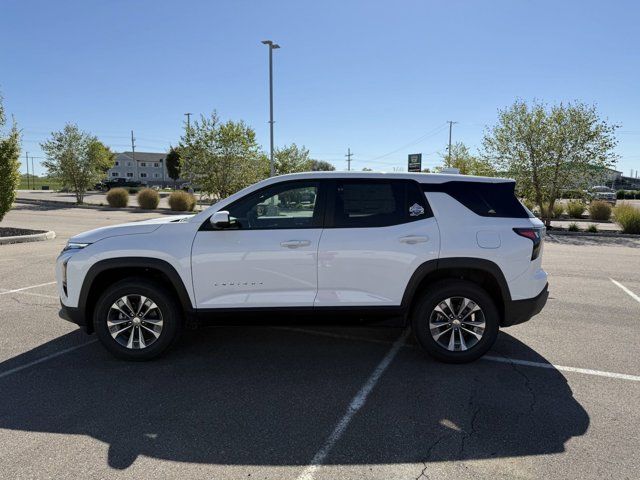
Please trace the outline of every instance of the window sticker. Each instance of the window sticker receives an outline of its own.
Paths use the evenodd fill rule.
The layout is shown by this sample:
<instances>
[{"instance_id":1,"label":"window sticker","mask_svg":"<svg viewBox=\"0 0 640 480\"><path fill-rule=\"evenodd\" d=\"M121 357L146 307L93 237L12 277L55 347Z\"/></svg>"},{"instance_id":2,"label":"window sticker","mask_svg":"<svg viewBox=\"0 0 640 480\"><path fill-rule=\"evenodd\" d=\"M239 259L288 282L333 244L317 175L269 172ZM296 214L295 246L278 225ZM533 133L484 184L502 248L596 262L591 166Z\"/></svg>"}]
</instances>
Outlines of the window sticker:
<instances>
[{"instance_id":1,"label":"window sticker","mask_svg":"<svg viewBox=\"0 0 640 480\"><path fill-rule=\"evenodd\" d=\"M424 208L420 205L418 203L414 203L409 209L410 216L415 217L415 216L419 216L424 214Z\"/></svg>"}]
</instances>

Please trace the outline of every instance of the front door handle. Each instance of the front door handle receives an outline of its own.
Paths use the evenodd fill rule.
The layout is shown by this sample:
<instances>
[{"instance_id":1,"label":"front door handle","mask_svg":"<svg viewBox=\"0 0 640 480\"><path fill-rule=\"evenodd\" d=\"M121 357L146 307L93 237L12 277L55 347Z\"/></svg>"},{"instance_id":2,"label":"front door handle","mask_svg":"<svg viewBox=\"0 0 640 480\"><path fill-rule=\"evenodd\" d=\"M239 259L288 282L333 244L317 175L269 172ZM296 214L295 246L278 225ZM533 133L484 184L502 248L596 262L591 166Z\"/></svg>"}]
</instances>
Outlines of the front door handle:
<instances>
[{"instance_id":1,"label":"front door handle","mask_svg":"<svg viewBox=\"0 0 640 480\"><path fill-rule=\"evenodd\" d=\"M307 240L290 240L288 241L284 241L280 243L281 246L287 248L297 248L301 247L308 246L312 243L311 242Z\"/></svg>"},{"instance_id":2,"label":"front door handle","mask_svg":"<svg viewBox=\"0 0 640 480\"><path fill-rule=\"evenodd\" d=\"M409 236L405 236L400 238L399 240L401 243L412 244L423 243L428 241L430 237L426 236L423 236L411 235Z\"/></svg>"}]
</instances>

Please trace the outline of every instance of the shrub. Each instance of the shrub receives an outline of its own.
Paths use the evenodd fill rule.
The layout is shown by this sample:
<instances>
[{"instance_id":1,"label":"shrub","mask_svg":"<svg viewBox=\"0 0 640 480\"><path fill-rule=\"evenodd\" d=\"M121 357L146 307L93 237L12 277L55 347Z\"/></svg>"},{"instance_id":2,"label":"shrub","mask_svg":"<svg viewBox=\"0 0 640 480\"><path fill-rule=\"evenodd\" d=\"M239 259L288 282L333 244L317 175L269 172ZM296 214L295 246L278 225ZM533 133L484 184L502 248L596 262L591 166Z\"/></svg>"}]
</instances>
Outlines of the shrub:
<instances>
[{"instance_id":1,"label":"shrub","mask_svg":"<svg viewBox=\"0 0 640 480\"><path fill-rule=\"evenodd\" d=\"M567 212L570 218L581 218L582 215L585 209L585 205L583 202L574 200L567 203Z\"/></svg>"},{"instance_id":2,"label":"shrub","mask_svg":"<svg viewBox=\"0 0 640 480\"><path fill-rule=\"evenodd\" d=\"M114 208L122 208L128 206L129 197L129 193L126 189L122 188L114 188L107 191L106 199L109 205Z\"/></svg>"},{"instance_id":3,"label":"shrub","mask_svg":"<svg viewBox=\"0 0 640 480\"><path fill-rule=\"evenodd\" d=\"M625 190L617 190L616 193L616 197L619 201L620 200L625 198Z\"/></svg>"},{"instance_id":4,"label":"shrub","mask_svg":"<svg viewBox=\"0 0 640 480\"><path fill-rule=\"evenodd\" d=\"M597 233L598 231L597 225L595 224L591 224L587 227L586 231L592 233Z\"/></svg>"},{"instance_id":5,"label":"shrub","mask_svg":"<svg viewBox=\"0 0 640 480\"><path fill-rule=\"evenodd\" d=\"M570 223L568 227L568 231L575 232L581 231L577 223L573 222L571 223Z\"/></svg>"},{"instance_id":6,"label":"shrub","mask_svg":"<svg viewBox=\"0 0 640 480\"><path fill-rule=\"evenodd\" d=\"M140 190L140 188L138 187L127 187L128 192L131 194L137 194Z\"/></svg>"},{"instance_id":7,"label":"shrub","mask_svg":"<svg viewBox=\"0 0 640 480\"><path fill-rule=\"evenodd\" d=\"M152 189L148 188L143 188L137 195L137 200L140 208L150 210L156 209L159 203L160 199L158 192Z\"/></svg>"},{"instance_id":8,"label":"shrub","mask_svg":"<svg viewBox=\"0 0 640 480\"><path fill-rule=\"evenodd\" d=\"M184 191L178 190L171 193L168 200L169 205L171 210L176 211L191 211L195 208L196 202L195 196Z\"/></svg>"},{"instance_id":9,"label":"shrub","mask_svg":"<svg viewBox=\"0 0 640 480\"><path fill-rule=\"evenodd\" d=\"M560 202L556 202L551 213L550 218L555 219L560 217L564 212L564 207ZM542 214L543 218L547 218L546 211L547 207L542 207L541 205L540 210L541 215Z\"/></svg>"},{"instance_id":10,"label":"shrub","mask_svg":"<svg viewBox=\"0 0 640 480\"><path fill-rule=\"evenodd\" d=\"M632 205L627 203L621 203L614 209L615 220L621 227L623 233L636 234L640 234L640 209L636 208Z\"/></svg>"},{"instance_id":11,"label":"shrub","mask_svg":"<svg viewBox=\"0 0 640 480\"><path fill-rule=\"evenodd\" d=\"M608 221L611 215L612 209L611 205L606 202L597 200L591 202L588 208L590 217L592 220L601 221Z\"/></svg>"}]
</instances>

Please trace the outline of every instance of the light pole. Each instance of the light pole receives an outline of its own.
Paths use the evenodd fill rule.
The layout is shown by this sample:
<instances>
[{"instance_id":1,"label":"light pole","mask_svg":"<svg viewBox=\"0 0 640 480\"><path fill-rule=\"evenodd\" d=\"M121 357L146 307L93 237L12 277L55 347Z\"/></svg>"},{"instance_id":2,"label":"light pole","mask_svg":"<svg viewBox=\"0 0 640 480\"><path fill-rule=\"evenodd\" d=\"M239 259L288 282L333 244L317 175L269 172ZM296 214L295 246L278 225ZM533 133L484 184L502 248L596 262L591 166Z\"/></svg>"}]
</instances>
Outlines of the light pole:
<instances>
[{"instance_id":1,"label":"light pole","mask_svg":"<svg viewBox=\"0 0 640 480\"><path fill-rule=\"evenodd\" d=\"M274 136L273 129L274 125L273 114L273 80L272 57L272 51L281 47L270 40L263 40L262 43L269 46L269 87L270 109L270 176L275 176L274 155Z\"/></svg>"}]
</instances>

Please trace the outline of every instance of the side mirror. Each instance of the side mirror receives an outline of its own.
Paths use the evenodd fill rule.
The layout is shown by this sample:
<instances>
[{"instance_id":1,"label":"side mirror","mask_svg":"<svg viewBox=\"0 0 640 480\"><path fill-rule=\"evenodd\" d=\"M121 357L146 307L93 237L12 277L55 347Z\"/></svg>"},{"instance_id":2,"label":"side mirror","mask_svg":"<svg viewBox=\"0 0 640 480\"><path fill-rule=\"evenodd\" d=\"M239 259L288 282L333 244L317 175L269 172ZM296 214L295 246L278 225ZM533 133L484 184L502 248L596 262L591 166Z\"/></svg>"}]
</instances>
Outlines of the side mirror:
<instances>
[{"instance_id":1,"label":"side mirror","mask_svg":"<svg viewBox=\"0 0 640 480\"><path fill-rule=\"evenodd\" d=\"M213 227L219 229L226 228L230 226L230 219L228 211L219 211L215 213L210 217L210 222Z\"/></svg>"}]
</instances>

